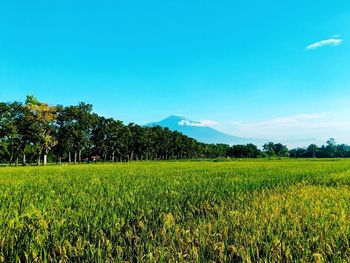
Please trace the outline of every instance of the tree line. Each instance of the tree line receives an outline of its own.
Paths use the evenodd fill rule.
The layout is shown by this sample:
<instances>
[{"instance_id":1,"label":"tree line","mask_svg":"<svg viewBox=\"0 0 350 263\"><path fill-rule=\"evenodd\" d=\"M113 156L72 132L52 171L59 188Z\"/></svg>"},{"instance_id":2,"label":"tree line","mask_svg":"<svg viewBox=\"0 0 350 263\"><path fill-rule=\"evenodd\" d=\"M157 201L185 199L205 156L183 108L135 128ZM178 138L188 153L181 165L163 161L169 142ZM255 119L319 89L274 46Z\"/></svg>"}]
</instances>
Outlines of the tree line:
<instances>
[{"instance_id":1,"label":"tree line","mask_svg":"<svg viewBox=\"0 0 350 263\"><path fill-rule=\"evenodd\" d=\"M181 159L230 157L237 158L280 157L350 157L350 148L345 145L336 145L334 140L329 140L326 146L319 147L315 145L311 145L306 149L301 148L289 150L285 145L270 142L263 145L261 150L255 145L251 144L230 146L226 144L209 144L201 143L176 131L158 126L152 127L145 127L132 123L126 125L121 121L101 116L93 112L93 105L82 102L77 105L64 106L60 105L51 105L39 101L33 96L27 96L25 102L0 102L0 163L19 164L36 163L45 165L49 162L57 162L78 163L95 161L108 162L106 161L117 162L140 160L174 160Z\"/></svg>"},{"instance_id":2,"label":"tree line","mask_svg":"<svg viewBox=\"0 0 350 263\"><path fill-rule=\"evenodd\" d=\"M333 157L342 158L349 158L350 156L350 146L345 144L336 144L334 138L330 138L332 139L327 140L326 145L318 146L316 144L312 144L310 145L306 148L299 148L291 149L289 152L290 157L299 158L335 158Z\"/></svg>"}]
</instances>

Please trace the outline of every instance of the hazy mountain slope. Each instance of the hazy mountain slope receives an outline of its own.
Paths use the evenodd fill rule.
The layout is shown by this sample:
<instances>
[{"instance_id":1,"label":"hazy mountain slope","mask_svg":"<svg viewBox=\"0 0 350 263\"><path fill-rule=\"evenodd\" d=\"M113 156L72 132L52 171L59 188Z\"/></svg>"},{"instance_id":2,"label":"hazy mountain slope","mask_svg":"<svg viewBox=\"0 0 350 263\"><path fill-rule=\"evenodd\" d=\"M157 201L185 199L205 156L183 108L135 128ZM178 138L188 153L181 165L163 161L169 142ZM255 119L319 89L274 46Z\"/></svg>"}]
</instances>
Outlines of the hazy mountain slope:
<instances>
[{"instance_id":1,"label":"hazy mountain slope","mask_svg":"<svg viewBox=\"0 0 350 263\"><path fill-rule=\"evenodd\" d=\"M259 140L240 137L236 136L232 136L219 131L210 127L204 126L199 122L192 121L184 117L174 115L160 121L147 124L144 126L149 126L149 127L158 125L162 127L166 127L174 131L178 131L201 142L210 143L215 143L238 144L253 143L257 143Z\"/></svg>"}]
</instances>

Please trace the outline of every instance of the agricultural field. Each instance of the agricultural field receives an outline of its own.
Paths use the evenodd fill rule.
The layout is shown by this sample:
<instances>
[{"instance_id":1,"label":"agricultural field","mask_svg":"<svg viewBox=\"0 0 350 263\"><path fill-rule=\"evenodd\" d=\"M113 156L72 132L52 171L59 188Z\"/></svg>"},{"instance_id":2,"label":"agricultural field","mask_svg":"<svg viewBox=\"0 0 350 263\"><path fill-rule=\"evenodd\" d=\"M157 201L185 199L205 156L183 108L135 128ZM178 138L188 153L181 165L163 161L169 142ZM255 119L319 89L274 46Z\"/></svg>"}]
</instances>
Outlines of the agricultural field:
<instances>
[{"instance_id":1,"label":"agricultural field","mask_svg":"<svg viewBox=\"0 0 350 263\"><path fill-rule=\"evenodd\" d=\"M350 160L342 159L308 160L246 160L226 162L203 161L199 162L145 162L36 167L0 167L0 262L45 262L49 261L74 262L206 262L210 261L225 262L293 262L350 261Z\"/></svg>"}]
</instances>

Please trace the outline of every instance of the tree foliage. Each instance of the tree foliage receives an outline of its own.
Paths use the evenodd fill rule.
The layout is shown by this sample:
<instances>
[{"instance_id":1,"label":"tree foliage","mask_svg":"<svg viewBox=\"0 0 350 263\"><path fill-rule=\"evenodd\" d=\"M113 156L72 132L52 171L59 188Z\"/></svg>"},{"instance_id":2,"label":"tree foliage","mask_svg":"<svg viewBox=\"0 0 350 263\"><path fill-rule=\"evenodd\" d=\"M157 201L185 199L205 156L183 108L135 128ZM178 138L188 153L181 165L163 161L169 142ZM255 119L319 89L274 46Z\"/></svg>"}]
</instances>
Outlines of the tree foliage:
<instances>
[{"instance_id":1,"label":"tree foliage","mask_svg":"<svg viewBox=\"0 0 350 263\"><path fill-rule=\"evenodd\" d=\"M299 148L290 150L284 145L280 143L268 142L260 149L254 144L239 145L215 144L209 144L201 143L178 132L157 126L153 127L145 127L132 123L126 125L121 121L110 118L106 118L93 113L93 105L81 102L77 105L64 106L60 105L51 105L41 102L33 96L27 96L25 103L17 102L0 103L0 162L6 162L18 164L20 159L24 165L27 161L41 163L41 159L44 159L43 165L50 161L75 163L87 161L111 161L156 160L169 160L203 158L246 158L269 157L350 157L350 147L346 145L337 145L334 139L329 139L324 146L319 147L313 144L306 148Z\"/></svg>"}]
</instances>

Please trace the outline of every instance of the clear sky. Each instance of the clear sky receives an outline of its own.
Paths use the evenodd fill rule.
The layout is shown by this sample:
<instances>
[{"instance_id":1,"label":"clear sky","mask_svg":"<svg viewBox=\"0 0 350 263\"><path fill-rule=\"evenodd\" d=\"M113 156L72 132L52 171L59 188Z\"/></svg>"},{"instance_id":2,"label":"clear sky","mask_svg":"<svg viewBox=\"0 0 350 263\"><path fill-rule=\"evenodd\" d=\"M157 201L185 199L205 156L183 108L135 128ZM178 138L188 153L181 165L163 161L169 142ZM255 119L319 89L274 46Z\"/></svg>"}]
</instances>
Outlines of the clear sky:
<instances>
[{"instance_id":1,"label":"clear sky","mask_svg":"<svg viewBox=\"0 0 350 263\"><path fill-rule=\"evenodd\" d=\"M38 0L28 1L10 0L0 2L0 101L23 100L26 94L33 94L41 100L54 104L75 104L80 101L92 103L97 113L130 122L142 124L159 120L172 114L180 114L197 121L204 120L219 129L229 133L249 137L292 139L313 137L323 139L333 136L339 142L350 142L350 7L349 0L274 1L270 0L230 1L183 0L151 1L108 1Z\"/></svg>"}]
</instances>

